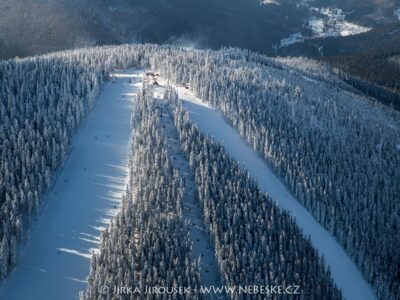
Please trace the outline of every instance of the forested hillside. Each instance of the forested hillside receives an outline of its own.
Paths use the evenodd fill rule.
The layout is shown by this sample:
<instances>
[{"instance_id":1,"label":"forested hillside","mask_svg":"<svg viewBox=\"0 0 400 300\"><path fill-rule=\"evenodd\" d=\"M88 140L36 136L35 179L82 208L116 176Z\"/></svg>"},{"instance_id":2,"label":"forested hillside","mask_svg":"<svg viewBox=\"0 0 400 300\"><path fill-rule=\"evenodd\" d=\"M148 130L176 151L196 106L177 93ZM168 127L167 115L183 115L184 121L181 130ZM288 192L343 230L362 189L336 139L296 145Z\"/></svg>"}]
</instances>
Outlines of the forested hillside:
<instances>
[{"instance_id":1,"label":"forested hillside","mask_svg":"<svg viewBox=\"0 0 400 300\"><path fill-rule=\"evenodd\" d=\"M352 36L340 37L319 38L308 41L304 43L297 43L279 49L279 55L284 56L290 55L295 56L301 55L314 57L320 60L328 63L342 72L342 78L365 93L374 97L386 104L400 110L400 68L397 64L393 63L393 59L400 54L400 22L396 22L388 25L374 29L368 32Z\"/></svg>"},{"instance_id":2,"label":"forested hillside","mask_svg":"<svg viewBox=\"0 0 400 300\"><path fill-rule=\"evenodd\" d=\"M52 56L20 61L8 61L0 64L0 184L0 231L0 280L5 278L17 261L17 245L24 236L24 231L29 228L41 209L41 195L52 185L52 180L58 168L63 162L68 154L70 142L74 132L84 118L92 108L95 98L104 79L104 74L97 70L90 69L83 61L79 62L72 59Z\"/></svg>"},{"instance_id":3,"label":"forested hillside","mask_svg":"<svg viewBox=\"0 0 400 300\"><path fill-rule=\"evenodd\" d=\"M319 58L329 56L326 61L345 72L344 77L353 85L367 94L399 109L400 101L398 81L399 70L388 61L391 56L397 54L399 31L391 30L399 26L398 17L400 10L400 0L367 0L363 1L313 0L262 1L258 0L193 0L189 2L184 0L155 0L151 1L135 0L105 0L101 1L79 0L2 0L0 4L0 59L6 59L18 56L22 57L69 49L99 45L114 45L126 43L143 43L174 44L202 49L208 48L217 49L224 47L239 47L271 56L303 56ZM370 45L378 47L380 51L371 51Z\"/></svg>"},{"instance_id":4,"label":"forested hillside","mask_svg":"<svg viewBox=\"0 0 400 300\"><path fill-rule=\"evenodd\" d=\"M273 59L247 51L231 49L201 51L150 45L106 47L66 52L28 59L7 61L0 64L0 122L1 156L0 191L1 219L0 230L1 246L0 250L1 278L5 277L16 261L16 245L40 206L40 199L66 155L74 131L90 109L101 83L113 69L134 66L151 67L172 82L186 84L195 94L220 110L252 147L260 152L301 202L327 230L332 233L357 265L381 299L399 299L400 275L399 237L400 217L400 150L399 113L361 96L323 65L307 59ZM251 194L258 209L261 199L268 199L253 190L253 184L239 176L240 184L247 182ZM274 226L288 229L297 236L295 228L283 214ZM307 261L315 272L309 279L322 274L317 261ZM116 239L109 230L103 246ZM212 206L211 195L198 195ZM101 261L109 261L114 255L99 255ZM307 245L303 250L312 259L313 255ZM197 178L197 185L202 186L207 183ZM224 237L216 248L223 247ZM236 217L230 214L232 226ZM229 272L225 280L233 280ZM210 231L217 241L219 236ZM266 204L265 209L275 210ZM187 145L196 150L197 145ZM93 271L100 271L94 264ZM220 226L216 222L213 231ZM233 264L229 270L237 270ZM125 217L135 218L134 214Z\"/></svg>"},{"instance_id":5,"label":"forested hillside","mask_svg":"<svg viewBox=\"0 0 400 300\"><path fill-rule=\"evenodd\" d=\"M0 63L0 221L0 280L4 279L16 264L18 257L18 243L22 240L40 211L43 195L52 184L57 171L68 155L71 139L79 125L92 108L96 97L102 83L108 77L108 73L118 66L140 65L141 50L139 48L126 57L123 65L117 59L106 54L98 56L94 50L74 51L20 60L16 59Z\"/></svg>"},{"instance_id":6,"label":"forested hillside","mask_svg":"<svg viewBox=\"0 0 400 300\"><path fill-rule=\"evenodd\" d=\"M395 11L400 8L399 0L350 0L278 0L274 1L254 0L168 0L154 0L150 1L138 0L105 0L99 1L79 0L3 0L0 3L0 58L32 55L81 47L138 42L160 43L176 43L204 48L218 49L224 46L231 46L244 48L270 55L275 54L274 46L279 45L281 40L297 34L307 39L314 36L313 29L326 26L330 16L316 12L323 8L330 14L338 8L341 13L333 23L342 23L346 18L354 27L363 26L374 28L396 21Z\"/></svg>"},{"instance_id":7,"label":"forested hillside","mask_svg":"<svg viewBox=\"0 0 400 300\"><path fill-rule=\"evenodd\" d=\"M200 283L200 276L197 261L191 261L190 254L192 245L189 236L189 229L182 216L182 199L184 194L183 179L172 166L169 158L166 153L165 138L160 132L159 123L159 116L153 101L153 90L147 85L136 98L133 120L134 129L129 166L130 178L126 194L123 199L122 209L109 228L102 234L101 241L100 253L93 256L88 289L83 295L82 299L109 299L114 286L135 287L139 289L133 295L126 295L127 299L136 299L141 295L145 295L146 287L154 287L159 286L171 288L175 286L190 288L191 293L182 295L181 299L202 299L202 295L198 292ZM108 286L110 293L102 294L100 287ZM145 299L153 299L150 293ZM174 299L175 295L171 295L168 299Z\"/></svg>"},{"instance_id":8,"label":"forested hillside","mask_svg":"<svg viewBox=\"0 0 400 300\"><path fill-rule=\"evenodd\" d=\"M333 285L329 275L325 270L323 261L319 259L309 240L305 239L291 217L286 212L282 212L267 195L262 194L247 172L240 167L225 151L222 146L203 134L192 124L188 121L188 117L179 104L174 114L181 141L181 146L195 173L198 197L202 207L204 219L214 245L217 258L223 273L224 283L230 286L237 286L247 284L271 285L272 283L285 282L289 285L300 285L302 296L311 299L340 299L341 295Z\"/></svg>"},{"instance_id":9,"label":"forested hillside","mask_svg":"<svg viewBox=\"0 0 400 300\"><path fill-rule=\"evenodd\" d=\"M400 257L397 250L400 242L398 235L400 208L398 201L400 193L399 175L400 152L399 119L398 113L340 88L342 84L338 79L326 72L322 66L303 59L286 59L269 61L260 58L244 64L237 60L240 52L231 52L223 56L189 56L186 61L179 59L179 63L159 62L157 68L167 70L173 80L179 82L188 82L192 89L197 95L222 111L226 117L248 141L252 147L260 152L275 169L302 203L338 240L373 285L379 297L383 299L398 299ZM227 57L236 58L227 62Z\"/></svg>"},{"instance_id":10,"label":"forested hillside","mask_svg":"<svg viewBox=\"0 0 400 300\"><path fill-rule=\"evenodd\" d=\"M400 65L396 64L396 59L400 54L400 21L399 22L377 29L365 34L341 40L342 48L340 55L328 56L320 59L327 62L331 65L345 72L344 78L348 77L348 82L368 94L373 96L400 111Z\"/></svg>"},{"instance_id":11,"label":"forested hillside","mask_svg":"<svg viewBox=\"0 0 400 300\"><path fill-rule=\"evenodd\" d=\"M283 212L266 196L260 193L255 183L225 152L222 147L203 135L189 123L181 107L175 113L175 120L182 143L182 148L195 172L198 196L205 225L215 252L224 284L231 287L249 285L270 286L283 284L288 287L286 294L301 294L310 299L341 299L341 294L335 287L320 258L289 215ZM122 211L102 237L100 254L93 257L88 289L85 294L88 299L103 299L98 290L102 285L112 286L123 283L123 286L135 286L143 291L145 286L168 286L175 284L194 289L202 282L188 256L192 244L188 238L188 222L183 223L182 213L183 199L182 179L171 165L165 140L170 137L160 124L160 103L155 100L151 87L145 86L136 101L133 118L134 127L130 165L130 180ZM186 294L180 298L194 299L207 296L203 294ZM231 299L244 299L244 295L237 292L227 295ZM176 104L176 94L170 89L166 97ZM143 297L151 299L151 294ZM130 299L136 298L131 294Z\"/></svg>"}]
</instances>

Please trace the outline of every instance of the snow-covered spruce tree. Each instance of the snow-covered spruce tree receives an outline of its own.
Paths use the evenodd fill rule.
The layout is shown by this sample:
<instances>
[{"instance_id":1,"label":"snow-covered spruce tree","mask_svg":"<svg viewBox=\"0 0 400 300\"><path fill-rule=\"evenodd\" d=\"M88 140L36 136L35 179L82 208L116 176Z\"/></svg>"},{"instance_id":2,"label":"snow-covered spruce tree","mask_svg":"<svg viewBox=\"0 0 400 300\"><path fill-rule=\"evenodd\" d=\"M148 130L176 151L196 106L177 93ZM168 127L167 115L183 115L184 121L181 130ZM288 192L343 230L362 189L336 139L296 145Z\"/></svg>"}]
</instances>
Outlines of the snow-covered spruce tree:
<instances>
[{"instance_id":1,"label":"snow-covered spruce tree","mask_svg":"<svg viewBox=\"0 0 400 300\"><path fill-rule=\"evenodd\" d=\"M153 90L146 85L138 96L134 106L134 113L133 118L134 130L129 163L130 178L126 194L123 198L122 210L112 222L110 227L102 233L100 252L92 257L89 284L86 292L82 295L82 299L137 299L201 299L202 295L195 291L199 289L200 275L197 262L192 262L190 254L191 250L191 241L188 227L182 216L182 200L184 193L183 180L172 166L167 155L165 139L160 132L158 115L153 102ZM151 294L144 294L146 286L151 287L159 286L172 288L174 286L191 288L192 294L164 294L159 298ZM138 287L142 292L124 296L112 295L113 286L124 287ZM110 293L106 295L100 293L101 286L106 286L110 288Z\"/></svg>"},{"instance_id":2,"label":"snow-covered spruce tree","mask_svg":"<svg viewBox=\"0 0 400 300\"><path fill-rule=\"evenodd\" d=\"M216 255L225 285L232 286L254 285L261 286L300 286L299 295L285 295L285 297L297 297L301 299L341 299L341 294L330 277L330 272L326 270L323 262L309 240L305 238L290 215L278 208L268 196L260 192L255 182L227 153L222 146L200 132L197 127L190 122L187 114L179 104L174 112L175 124L179 133L182 149L194 170L198 196L202 209L205 224L215 248ZM230 296L233 299L249 299L247 295L238 293ZM270 294L271 299L279 299L278 295ZM168 98L176 99L172 92Z\"/></svg>"}]
</instances>

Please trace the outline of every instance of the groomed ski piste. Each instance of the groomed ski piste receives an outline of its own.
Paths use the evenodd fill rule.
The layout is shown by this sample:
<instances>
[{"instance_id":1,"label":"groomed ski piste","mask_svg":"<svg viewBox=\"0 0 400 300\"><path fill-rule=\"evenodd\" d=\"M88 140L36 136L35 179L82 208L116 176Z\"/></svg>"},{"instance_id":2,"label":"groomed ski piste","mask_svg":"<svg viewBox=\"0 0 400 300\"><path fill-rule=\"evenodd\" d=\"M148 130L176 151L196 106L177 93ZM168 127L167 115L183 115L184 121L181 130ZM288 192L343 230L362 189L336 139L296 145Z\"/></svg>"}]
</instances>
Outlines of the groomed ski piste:
<instances>
[{"instance_id":1,"label":"groomed ski piste","mask_svg":"<svg viewBox=\"0 0 400 300\"><path fill-rule=\"evenodd\" d=\"M127 170L128 149L131 133L130 122L131 104L144 79L144 70L129 70L114 73L112 80L104 86L95 107L74 139L71 153L54 186L48 194L45 207L29 237L21 255L17 266L8 279L0 288L0 299L32 300L41 299L79 299L79 292L86 288L91 255L98 247L101 230L107 226L111 218L116 215L122 194L126 186L128 174ZM191 118L201 130L223 144L228 152L245 167L258 183L261 190L268 193L284 209L290 212L305 235L310 236L313 245L324 258L331 271L333 279L345 298L351 300L361 300L376 299L370 287L354 264L337 242L290 193L282 182L265 162L240 136L226 121L222 114L191 94L185 87L177 86L178 94Z\"/></svg>"},{"instance_id":2,"label":"groomed ski piste","mask_svg":"<svg viewBox=\"0 0 400 300\"><path fill-rule=\"evenodd\" d=\"M224 145L228 153L240 163L250 174L257 182L261 191L268 193L271 198L279 203L280 207L290 212L305 235L310 237L312 244L324 258L326 263L330 269L333 280L342 292L345 299L352 300L359 300L376 299L370 285L366 282L361 273L332 235L321 226L313 217L292 195L280 179L276 176L272 170L260 156L250 145L240 137L239 133L228 124L222 114L194 95L184 87L180 86L176 86L177 91L185 109L188 111L190 119L197 124L200 130L209 135L217 141Z\"/></svg>"},{"instance_id":3,"label":"groomed ski piste","mask_svg":"<svg viewBox=\"0 0 400 300\"><path fill-rule=\"evenodd\" d=\"M131 136L130 118L132 102L135 94L141 86L144 74L143 70L128 70L113 74L113 79L104 85L93 110L75 137L69 157L51 190L48 194L43 212L38 218L36 226L28 235L28 240L22 252L17 266L0 288L0 300L48 300L53 299L64 300L79 299L79 292L85 289L87 284L86 279L89 273L91 253L98 248L101 230L106 226L118 210L122 194L125 190L128 174L128 148Z\"/></svg>"}]
</instances>

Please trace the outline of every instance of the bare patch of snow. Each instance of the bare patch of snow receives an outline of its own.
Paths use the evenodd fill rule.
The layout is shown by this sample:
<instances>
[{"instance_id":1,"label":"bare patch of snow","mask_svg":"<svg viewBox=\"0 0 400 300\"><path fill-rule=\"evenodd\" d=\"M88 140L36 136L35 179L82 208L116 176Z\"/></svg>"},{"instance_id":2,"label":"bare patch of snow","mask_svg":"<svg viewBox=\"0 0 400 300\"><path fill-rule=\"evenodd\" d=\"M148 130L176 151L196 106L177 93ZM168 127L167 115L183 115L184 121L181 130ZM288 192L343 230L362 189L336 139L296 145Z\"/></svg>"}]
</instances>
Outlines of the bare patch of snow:
<instances>
[{"instance_id":1,"label":"bare patch of snow","mask_svg":"<svg viewBox=\"0 0 400 300\"><path fill-rule=\"evenodd\" d=\"M396 56L392 56L388 58L388 61L397 67L400 67L400 55L394 55Z\"/></svg>"},{"instance_id":2,"label":"bare patch of snow","mask_svg":"<svg viewBox=\"0 0 400 300\"><path fill-rule=\"evenodd\" d=\"M260 0L260 4L267 5L280 5L280 3L276 0Z\"/></svg>"},{"instance_id":3,"label":"bare patch of snow","mask_svg":"<svg viewBox=\"0 0 400 300\"><path fill-rule=\"evenodd\" d=\"M345 20L345 15L341 9L321 8L317 8L313 7L309 10L312 14L308 22L308 28L312 30L313 34L313 37L329 37L346 36L358 34L366 32L372 29L367 27L366 27L349 22Z\"/></svg>"},{"instance_id":4,"label":"bare patch of snow","mask_svg":"<svg viewBox=\"0 0 400 300\"><path fill-rule=\"evenodd\" d=\"M108 11L111 12L115 12L119 9L117 7L113 6L108 6Z\"/></svg>"},{"instance_id":5,"label":"bare patch of snow","mask_svg":"<svg viewBox=\"0 0 400 300\"><path fill-rule=\"evenodd\" d=\"M394 14L400 21L400 8L396 10L395 10Z\"/></svg>"},{"instance_id":6,"label":"bare patch of snow","mask_svg":"<svg viewBox=\"0 0 400 300\"><path fill-rule=\"evenodd\" d=\"M371 28L366 27L346 21L346 14L341 9L335 8L318 8L309 6L308 1L304 1L297 5L300 7L307 7L311 15L304 26L304 27L311 30L311 36L304 36L300 33L295 33L280 41L280 45L275 47L286 47L293 44L303 42L307 39L346 36L355 35L369 31ZM400 17L400 8L399 11L399 19ZM319 49L320 53L322 49Z\"/></svg>"},{"instance_id":7,"label":"bare patch of snow","mask_svg":"<svg viewBox=\"0 0 400 300\"><path fill-rule=\"evenodd\" d=\"M278 47L284 47L297 43L304 42L304 41L306 38L299 32L291 35L287 38L283 39L280 41L280 46Z\"/></svg>"},{"instance_id":8,"label":"bare patch of snow","mask_svg":"<svg viewBox=\"0 0 400 300\"><path fill-rule=\"evenodd\" d=\"M296 8L299 8L304 7L309 8L310 6L309 2L313 2L313 0L303 0L299 1L296 5Z\"/></svg>"}]
</instances>

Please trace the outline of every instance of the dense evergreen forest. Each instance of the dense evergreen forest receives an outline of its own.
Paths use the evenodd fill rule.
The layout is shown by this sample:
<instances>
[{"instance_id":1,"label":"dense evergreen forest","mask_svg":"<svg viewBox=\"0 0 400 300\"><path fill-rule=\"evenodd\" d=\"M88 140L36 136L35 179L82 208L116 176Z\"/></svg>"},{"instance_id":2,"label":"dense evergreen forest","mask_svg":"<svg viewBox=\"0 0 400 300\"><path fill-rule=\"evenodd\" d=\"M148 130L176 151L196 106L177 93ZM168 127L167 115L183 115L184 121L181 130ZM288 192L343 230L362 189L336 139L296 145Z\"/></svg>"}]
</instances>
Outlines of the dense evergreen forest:
<instances>
[{"instance_id":1,"label":"dense evergreen forest","mask_svg":"<svg viewBox=\"0 0 400 300\"><path fill-rule=\"evenodd\" d=\"M79 125L92 108L101 85L111 71L122 64L116 59L117 52L113 58L105 52L99 57L94 49L84 51L73 51L25 59L17 59L0 62L0 221L0 280L4 279L16 264L18 258L17 249L20 242L40 211L43 195L52 184L58 169L67 157L72 137ZM144 51L138 48L127 58L124 66L141 64L134 59L140 59L140 54Z\"/></svg>"},{"instance_id":2,"label":"dense evergreen forest","mask_svg":"<svg viewBox=\"0 0 400 300\"><path fill-rule=\"evenodd\" d=\"M344 51L339 55L322 57L321 60L328 62L332 66L345 72L341 76L347 81L359 89L388 105L400 111L400 66L399 62L400 48L400 21L389 25L382 28L376 29L360 36L348 37L342 39Z\"/></svg>"},{"instance_id":3,"label":"dense evergreen forest","mask_svg":"<svg viewBox=\"0 0 400 300\"><path fill-rule=\"evenodd\" d=\"M301 286L301 297L308 299L340 299L341 295L336 289L324 267L323 261L319 259L309 240L303 237L301 232L289 214L281 211L268 195L262 194L255 183L246 171L241 169L238 163L231 158L221 146L200 132L196 127L188 121L188 117L179 103L174 115L181 141L181 147L195 172L198 196L203 211L204 221L215 246L215 251L225 283L231 286L247 284L270 285L282 283ZM176 99L172 94L169 98Z\"/></svg>"},{"instance_id":4,"label":"dense evergreen forest","mask_svg":"<svg viewBox=\"0 0 400 300\"><path fill-rule=\"evenodd\" d=\"M400 53L400 22L394 22L385 26L376 28L364 33L342 37L333 37L312 39L304 43L296 43L287 47L281 48L279 55L284 56L302 56L313 57L318 60L325 62L337 70L341 78L361 91L370 96L375 98L385 104L400 110L400 67L398 60Z\"/></svg>"},{"instance_id":5,"label":"dense evergreen forest","mask_svg":"<svg viewBox=\"0 0 400 300\"><path fill-rule=\"evenodd\" d=\"M156 299L150 294L145 296L146 286L151 287L161 286L171 288L175 286L190 288L191 294L182 294L178 299L201 299L202 295L198 292L200 279L197 261L191 262L190 252L192 246L188 231L188 225L182 217L182 199L184 194L183 179L172 166L166 151L165 138L160 132L159 117L153 101L153 92L151 87L145 87L139 94L134 105L133 125L134 129L129 166L130 178L126 194L123 199L122 209L111 225L101 236L101 242L100 253L93 256L91 266L88 289L82 299L110 299L114 286L136 287L141 290L131 295L126 295L127 299L138 299L142 294L142 299ZM111 293L101 294L99 289L103 286L109 287ZM162 299L177 299L174 293Z\"/></svg>"},{"instance_id":6,"label":"dense evergreen forest","mask_svg":"<svg viewBox=\"0 0 400 300\"><path fill-rule=\"evenodd\" d=\"M295 195L323 226L334 235L373 286L379 299L397 299L400 295L400 237L399 233L400 221L400 152L399 113L355 93L353 89L321 64L305 59L273 59L247 51L229 49L201 51L150 45L132 46L106 47L72 51L21 60L17 59L0 63L0 220L0 261L1 279L5 278L17 261L17 245L39 211L43 196L66 157L73 133L90 110L101 83L113 69L131 66L151 68L160 71L163 76L173 82L187 84L194 93L222 111L226 118L274 168ZM296 229L282 217L274 226L291 230L296 234ZM320 263L314 260L307 262L322 279ZM111 228L103 239L105 244L113 241ZM182 262L181 267L196 273L196 267ZM112 257L111 253L95 257L105 262ZM219 239L213 232L219 228L216 224L210 232L214 239ZM205 179L198 179L197 185L206 184ZM226 246L215 242L216 250ZM99 271L94 263L92 272ZM225 280L233 280L228 273ZM265 209L275 210L266 204ZM229 267L236 271L234 264Z\"/></svg>"},{"instance_id":7,"label":"dense evergreen forest","mask_svg":"<svg viewBox=\"0 0 400 300\"><path fill-rule=\"evenodd\" d=\"M5 278L17 261L17 245L24 236L24 231L28 228L39 213L42 193L50 187L58 168L63 162L68 154L70 142L74 132L81 122L91 109L104 77L103 73L92 69L83 63L77 63L71 60L55 56L51 57L9 61L0 64L0 218L0 280Z\"/></svg>"},{"instance_id":8,"label":"dense evergreen forest","mask_svg":"<svg viewBox=\"0 0 400 300\"><path fill-rule=\"evenodd\" d=\"M201 133L189 122L180 106L175 113L175 120L182 142L182 147L196 174L197 190L205 224L214 248L224 285L231 286L258 285L263 286L283 285L291 287L289 292L308 299L341 299L341 295L334 285L320 258L289 215L281 211L267 196L260 193L255 183L226 153L223 148ZM98 293L100 287L117 285L138 287L144 290L144 286L166 286L175 285L196 288L200 279L195 261L191 263L188 255L192 244L188 237L188 222L183 223L182 214L183 184L177 170L172 167L167 156L166 135L159 123L160 117L151 87L146 85L135 101L133 118L134 128L130 165L130 181L121 212L102 236L100 254L93 257L88 289L85 295L87 299L107 299L104 295ZM171 298L195 299L206 295L171 295ZM247 299L245 294L234 293L227 296L231 299ZM176 104L177 95L170 89L166 97ZM139 295L130 295L126 298L134 299ZM147 295L143 298L152 299L152 295Z\"/></svg>"},{"instance_id":9,"label":"dense evergreen forest","mask_svg":"<svg viewBox=\"0 0 400 300\"><path fill-rule=\"evenodd\" d=\"M190 55L186 61L160 62L157 68L165 71L175 82L187 82L196 95L218 108L254 149L258 150L285 181L296 196L324 227L333 234L363 272L368 281L372 283L379 297L383 299L398 299L400 290L399 272L400 266L399 246L400 186L400 153L399 116L397 112L352 93L342 87L343 83L320 65L306 59L284 59L269 61L257 60L244 64L236 59L240 54L234 51L222 57Z\"/></svg>"}]
</instances>

